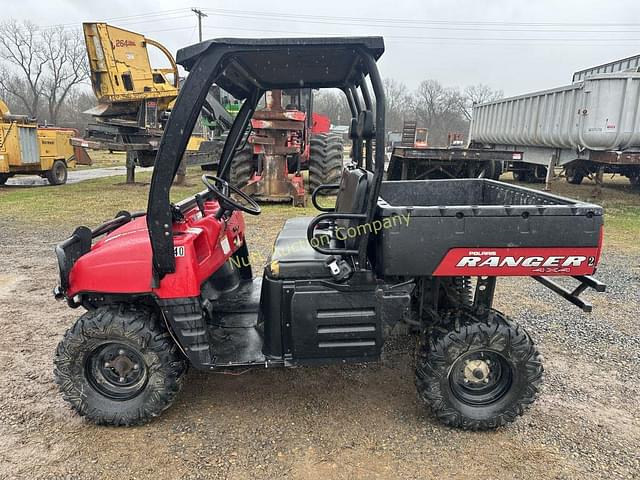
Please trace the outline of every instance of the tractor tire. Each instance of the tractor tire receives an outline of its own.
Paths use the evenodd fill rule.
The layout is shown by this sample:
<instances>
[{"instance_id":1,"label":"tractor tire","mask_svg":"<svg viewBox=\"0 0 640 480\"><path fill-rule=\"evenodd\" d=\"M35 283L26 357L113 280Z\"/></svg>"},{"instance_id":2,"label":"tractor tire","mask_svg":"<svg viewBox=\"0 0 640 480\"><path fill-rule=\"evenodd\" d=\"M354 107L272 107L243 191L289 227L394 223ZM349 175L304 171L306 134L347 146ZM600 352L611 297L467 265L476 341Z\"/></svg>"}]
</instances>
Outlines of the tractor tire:
<instances>
[{"instance_id":1,"label":"tractor tire","mask_svg":"<svg viewBox=\"0 0 640 480\"><path fill-rule=\"evenodd\" d=\"M342 137L336 135L318 134L312 136L310 140L309 177L308 186L309 192L313 192L318 186L326 184L334 184L339 183L342 174L344 149ZM327 191L326 194L335 194L335 192Z\"/></svg>"},{"instance_id":2,"label":"tractor tire","mask_svg":"<svg viewBox=\"0 0 640 480\"><path fill-rule=\"evenodd\" d=\"M67 183L68 174L67 167L64 161L60 160L56 160L53 164L51 170L46 172L46 178L50 185L61 185Z\"/></svg>"},{"instance_id":3,"label":"tractor tire","mask_svg":"<svg viewBox=\"0 0 640 480\"><path fill-rule=\"evenodd\" d=\"M0 174L0 186L3 185L5 185L8 180L11 177L7 174Z\"/></svg>"},{"instance_id":4,"label":"tractor tire","mask_svg":"<svg viewBox=\"0 0 640 480\"><path fill-rule=\"evenodd\" d=\"M425 329L417 349L416 362L416 385L419 395L439 420L450 426L470 430L483 430L497 428L515 420L536 400L543 378L542 358L527 332L510 319L495 310L486 310L484 314L475 316L472 309L458 309L447 313L446 327Z\"/></svg>"},{"instance_id":5,"label":"tractor tire","mask_svg":"<svg viewBox=\"0 0 640 480\"><path fill-rule=\"evenodd\" d=\"M256 168L256 164L251 146L243 149L234 156L230 166L229 179L230 183L238 188L242 188L248 184L254 173Z\"/></svg>"},{"instance_id":6,"label":"tractor tire","mask_svg":"<svg viewBox=\"0 0 640 480\"><path fill-rule=\"evenodd\" d=\"M161 323L157 315L146 309L122 306L103 307L86 312L65 334L56 351L54 362L54 377L65 399L78 414L97 424L104 425L125 426L142 424L159 415L171 405L180 390L187 363L170 334Z\"/></svg>"},{"instance_id":7,"label":"tractor tire","mask_svg":"<svg viewBox=\"0 0 640 480\"><path fill-rule=\"evenodd\" d=\"M581 184L584 178L585 174L584 170L579 166L567 166L565 173L565 177L566 181L570 184L579 185Z\"/></svg>"}]
</instances>

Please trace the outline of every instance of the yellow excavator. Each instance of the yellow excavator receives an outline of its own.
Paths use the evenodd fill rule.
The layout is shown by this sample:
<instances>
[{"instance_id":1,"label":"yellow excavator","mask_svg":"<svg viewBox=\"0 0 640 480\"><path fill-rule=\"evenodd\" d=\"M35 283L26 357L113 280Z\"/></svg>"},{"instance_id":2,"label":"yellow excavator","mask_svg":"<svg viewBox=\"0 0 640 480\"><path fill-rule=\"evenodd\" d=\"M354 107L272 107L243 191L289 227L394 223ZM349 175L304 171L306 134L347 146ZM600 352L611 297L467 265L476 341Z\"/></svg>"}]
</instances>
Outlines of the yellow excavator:
<instances>
[{"instance_id":1,"label":"yellow excavator","mask_svg":"<svg viewBox=\"0 0 640 480\"><path fill-rule=\"evenodd\" d=\"M134 182L135 166L152 166L162 133L179 89L178 69L173 56L163 45L140 34L103 23L83 23L83 29L91 74L91 83L98 102L97 106L85 112L93 116L94 121L89 124L83 138L73 138L71 143L85 148L127 152L127 182ZM222 143L213 139L232 124L233 119L216 99L208 97L203 115L210 128L206 135L191 137L177 182L183 180L187 164L209 164L217 162ZM148 47L155 47L166 60L169 66L164 68L152 68Z\"/></svg>"},{"instance_id":2,"label":"yellow excavator","mask_svg":"<svg viewBox=\"0 0 640 480\"><path fill-rule=\"evenodd\" d=\"M88 158L82 148L74 148L70 142L71 137L77 134L77 130L64 128L38 127L36 121L25 115L13 115L6 104L0 99L0 185L4 185L8 179L16 175L39 175L47 180L51 185L60 185L66 183L69 168L75 168L77 162L87 163Z\"/></svg>"}]
</instances>

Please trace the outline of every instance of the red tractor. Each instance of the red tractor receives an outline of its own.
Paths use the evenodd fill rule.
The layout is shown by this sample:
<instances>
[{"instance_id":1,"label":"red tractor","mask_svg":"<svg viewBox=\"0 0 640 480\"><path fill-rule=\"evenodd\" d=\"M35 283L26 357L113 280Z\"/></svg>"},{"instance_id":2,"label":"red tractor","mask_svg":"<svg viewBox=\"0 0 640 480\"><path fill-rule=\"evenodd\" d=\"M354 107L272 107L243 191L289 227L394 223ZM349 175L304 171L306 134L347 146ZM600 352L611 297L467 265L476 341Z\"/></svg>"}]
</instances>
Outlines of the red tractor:
<instances>
[{"instance_id":1,"label":"red tractor","mask_svg":"<svg viewBox=\"0 0 640 480\"><path fill-rule=\"evenodd\" d=\"M286 202L293 201L294 205L305 205L305 189L312 193L319 185L335 183L339 180L344 162L344 149L342 136L330 133L331 122L329 117L313 112L313 97L311 89L270 90L265 94L263 108L256 110L251 121L251 132L247 139L253 148L245 148L241 153L241 160L231 167L231 181L260 202ZM302 170L309 170L307 189L304 184Z\"/></svg>"}]
</instances>

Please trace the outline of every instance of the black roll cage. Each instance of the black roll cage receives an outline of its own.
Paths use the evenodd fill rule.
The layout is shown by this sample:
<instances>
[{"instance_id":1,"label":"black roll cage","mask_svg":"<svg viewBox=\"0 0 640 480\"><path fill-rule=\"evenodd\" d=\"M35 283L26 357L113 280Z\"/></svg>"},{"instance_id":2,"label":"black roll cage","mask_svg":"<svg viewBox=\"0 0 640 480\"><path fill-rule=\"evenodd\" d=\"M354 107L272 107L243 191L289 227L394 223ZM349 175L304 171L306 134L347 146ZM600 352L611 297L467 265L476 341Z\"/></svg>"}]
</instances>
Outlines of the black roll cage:
<instances>
[{"instance_id":1,"label":"black roll cage","mask_svg":"<svg viewBox=\"0 0 640 480\"><path fill-rule=\"evenodd\" d=\"M167 124L157 152L149 196L147 212L147 223L153 255L153 276L155 285L164 275L175 272L175 263L172 226L173 216L170 200L170 189L187 144L211 85L215 83L238 99L245 100L228 134L219 162L218 175L228 179L230 162L248 130L251 118L262 95L268 90L302 88L338 88L344 92L353 118L357 120L361 112L375 110L375 144L384 146L385 106L384 87L375 61L385 52L382 37L331 37L324 38L244 39L219 39L202 42L178 51L177 62L190 72L180 92ZM384 170L384 148L377 148L374 159L372 138L363 139L355 135L353 139L353 161L362 168L364 147L364 168L374 173L365 213L360 215L363 222L369 223L373 221ZM358 250L359 265L365 265L368 236L366 232L360 239ZM367 78L373 90L373 98L367 85Z\"/></svg>"}]
</instances>

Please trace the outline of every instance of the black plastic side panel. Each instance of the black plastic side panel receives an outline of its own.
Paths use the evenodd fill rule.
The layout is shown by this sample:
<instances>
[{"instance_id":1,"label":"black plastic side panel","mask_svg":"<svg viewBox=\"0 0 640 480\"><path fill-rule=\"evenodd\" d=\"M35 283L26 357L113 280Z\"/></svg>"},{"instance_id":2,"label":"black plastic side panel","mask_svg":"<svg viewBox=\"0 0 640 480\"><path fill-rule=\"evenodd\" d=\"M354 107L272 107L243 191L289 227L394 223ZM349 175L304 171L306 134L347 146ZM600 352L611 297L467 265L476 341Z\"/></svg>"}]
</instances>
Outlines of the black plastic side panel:
<instances>
[{"instance_id":1,"label":"black plastic side panel","mask_svg":"<svg viewBox=\"0 0 640 480\"><path fill-rule=\"evenodd\" d=\"M264 339L263 354L268 357L281 357L284 355L282 341L282 315L281 306L283 302L282 297L282 293L283 281L272 279L265 275L262 282L260 306L258 324L261 324L264 330Z\"/></svg>"},{"instance_id":2,"label":"black plastic side panel","mask_svg":"<svg viewBox=\"0 0 640 480\"><path fill-rule=\"evenodd\" d=\"M303 289L297 287L291 298L291 322L290 327L292 360L295 362L310 359L325 359L323 360L356 358L364 360L375 360L379 358L383 342L381 320L374 289L362 291L340 291L321 285L308 285Z\"/></svg>"}]
</instances>

